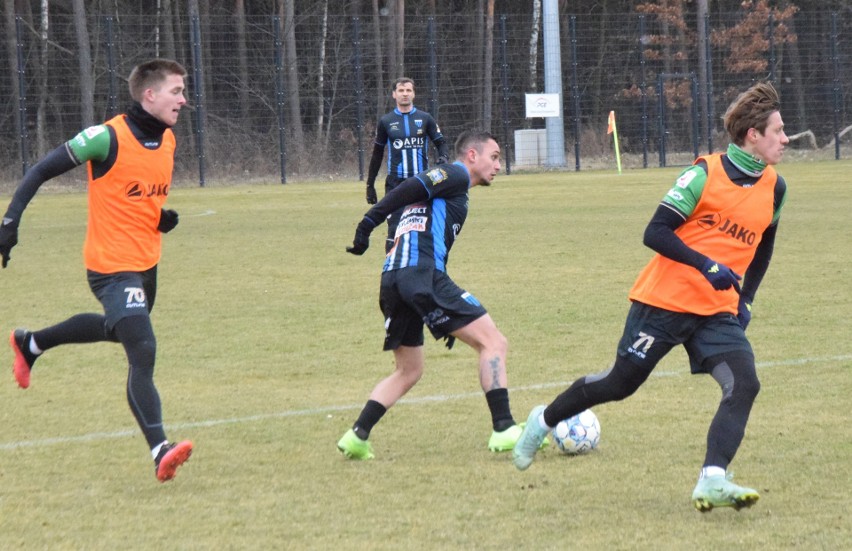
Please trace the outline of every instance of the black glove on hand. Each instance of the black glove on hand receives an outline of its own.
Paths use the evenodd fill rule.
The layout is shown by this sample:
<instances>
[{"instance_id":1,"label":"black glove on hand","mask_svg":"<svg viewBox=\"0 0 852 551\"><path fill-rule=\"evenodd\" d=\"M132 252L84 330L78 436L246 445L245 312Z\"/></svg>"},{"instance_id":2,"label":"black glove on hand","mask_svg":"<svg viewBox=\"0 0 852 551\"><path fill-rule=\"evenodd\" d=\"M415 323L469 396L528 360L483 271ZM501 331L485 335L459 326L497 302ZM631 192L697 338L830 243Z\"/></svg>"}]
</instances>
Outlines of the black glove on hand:
<instances>
[{"instance_id":1,"label":"black glove on hand","mask_svg":"<svg viewBox=\"0 0 852 551\"><path fill-rule=\"evenodd\" d=\"M368 204L373 205L377 203L377 195L376 190L373 184L367 184L366 189L366 200Z\"/></svg>"},{"instance_id":2,"label":"black glove on hand","mask_svg":"<svg viewBox=\"0 0 852 551\"><path fill-rule=\"evenodd\" d=\"M179 214L174 210L168 209L170 210L161 209L161 217L157 229L163 233L167 233L175 228L179 221Z\"/></svg>"},{"instance_id":3,"label":"black glove on hand","mask_svg":"<svg viewBox=\"0 0 852 551\"><path fill-rule=\"evenodd\" d=\"M753 300L741 295L739 301L737 318L743 330L745 331L750 322Z\"/></svg>"},{"instance_id":4,"label":"black glove on hand","mask_svg":"<svg viewBox=\"0 0 852 551\"><path fill-rule=\"evenodd\" d=\"M18 242L18 223L10 218L3 218L2 223L0 223L0 256L2 256L2 268L6 268L9 260L10 260L10 251Z\"/></svg>"},{"instance_id":5,"label":"black glove on hand","mask_svg":"<svg viewBox=\"0 0 852 551\"><path fill-rule=\"evenodd\" d=\"M739 281L742 277L726 266L716 262L708 258L704 263L700 271L704 277L708 280L715 290L720 291L727 290L733 286L737 292L740 293L740 288Z\"/></svg>"},{"instance_id":6,"label":"black glove on hand","mask_svg":"<svg viewBox=\"0 0 852 551\"><path fill-rule=\"evenodd\" d=\"M365 216L356 229L352 247L346 247L346 251L355 255L362 255L369 248L369 238L370 234L376 225L372 220Z\"/></svg>"}]
</instances>

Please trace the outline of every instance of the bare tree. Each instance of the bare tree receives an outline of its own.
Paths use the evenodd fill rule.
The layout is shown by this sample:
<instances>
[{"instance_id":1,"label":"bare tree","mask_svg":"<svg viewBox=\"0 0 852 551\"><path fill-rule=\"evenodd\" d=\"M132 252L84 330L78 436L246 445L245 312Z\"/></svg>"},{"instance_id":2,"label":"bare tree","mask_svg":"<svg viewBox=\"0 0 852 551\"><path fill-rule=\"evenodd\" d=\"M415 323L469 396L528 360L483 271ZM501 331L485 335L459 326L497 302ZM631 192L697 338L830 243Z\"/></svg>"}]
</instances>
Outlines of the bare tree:
<instances>
[{"instance_id":1,"label":"bare tree","mask_svg":"<svg viewBox=\"0 0 852 551\"><path fill-rule=\"evenodd\" d=\"M80 82L81 122L84 128L94 125L94 96L91 51L84 0L73 0L74 23L75 27L78 58L78 71Z\"/></svg>"}]
</instances>

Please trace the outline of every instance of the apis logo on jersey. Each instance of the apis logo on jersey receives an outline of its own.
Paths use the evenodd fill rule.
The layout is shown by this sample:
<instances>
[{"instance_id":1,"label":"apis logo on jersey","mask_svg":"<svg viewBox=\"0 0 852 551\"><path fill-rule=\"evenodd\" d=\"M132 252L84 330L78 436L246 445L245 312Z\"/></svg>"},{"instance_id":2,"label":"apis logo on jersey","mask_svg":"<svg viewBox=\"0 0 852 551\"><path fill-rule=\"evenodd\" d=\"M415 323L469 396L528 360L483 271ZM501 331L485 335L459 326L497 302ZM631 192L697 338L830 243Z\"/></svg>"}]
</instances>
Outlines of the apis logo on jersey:
<instances>
[{"instance_id":1,"label":"apis logo on jersey","mask_svg":"<svg viewBox=\"0 0 852 551\"><path fill-rule=\"evenodd\" d=\"M143 182L135 181L128 184L125 189L125 195L130 201L137 202L149 197L156 196L167 196L169 191L170 184L148 184Z\"/></svg>"},{"instance_id":2,"label":"apis logo on jersey","mask_svg":"<svg viewBox=\"0 0 852 551\"><path fill-rule=\"evenodd\" d=\"M436 168L427 172L426 176L434 186L444 181L448 176L447 172L440 168Z\"/></svg>"}]
</instances>

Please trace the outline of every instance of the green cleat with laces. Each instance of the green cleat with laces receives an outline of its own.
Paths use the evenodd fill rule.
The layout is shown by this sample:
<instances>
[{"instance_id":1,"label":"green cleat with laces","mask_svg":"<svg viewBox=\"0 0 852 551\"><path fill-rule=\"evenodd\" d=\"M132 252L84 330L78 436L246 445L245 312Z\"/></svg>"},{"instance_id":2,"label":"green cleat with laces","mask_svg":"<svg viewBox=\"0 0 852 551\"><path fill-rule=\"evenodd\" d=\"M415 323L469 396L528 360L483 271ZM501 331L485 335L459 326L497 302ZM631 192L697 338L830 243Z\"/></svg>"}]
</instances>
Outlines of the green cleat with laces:
<instances>
[{"instance_id":1,"label":"green cleat with laces","mask_svg":"<svg viewBox=\"0 0 852 551\"><path fill-rule=\"evenodd\" d=\"M695 488L692 495L692 503L699 512L709 512L715 507L732 507L736 510L751 506L759 500L759 493L753 489L739 486L731 482L732 474L724 476L713 476L700 479Z\"/></svg>"},{"instance_id":2,"label":"green cleat with laces","mask_svg":"<svg viewBox=\"0 0 852 551\"><path fill-rule=\"evenodd\" d=\"M363 460L373 459L375 456L370 442L359 438L352 429L349 429L337 443L338 448L348 459Z\"/></svg>"}]
</instances>

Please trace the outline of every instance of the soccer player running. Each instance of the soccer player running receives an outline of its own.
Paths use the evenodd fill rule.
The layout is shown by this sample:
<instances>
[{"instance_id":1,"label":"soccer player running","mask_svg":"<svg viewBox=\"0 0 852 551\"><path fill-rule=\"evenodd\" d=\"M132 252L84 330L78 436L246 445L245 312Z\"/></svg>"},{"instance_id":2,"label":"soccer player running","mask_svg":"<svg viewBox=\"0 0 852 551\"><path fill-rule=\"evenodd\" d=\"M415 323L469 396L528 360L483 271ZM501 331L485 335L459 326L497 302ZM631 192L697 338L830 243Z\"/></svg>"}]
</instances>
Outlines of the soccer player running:
<instances>
[{"instance_id":1,"label":"soccer player running","mask_svg":"<svg viewBox=\"0 0 852 551\"><path fill-rule=\"evenodd\" d=\"M438 151L437 164L447 163L449 156L446 141L433 117L428 113L418 109L412 104L416 93L413 79L403 77L396 80L393 86L392 95L396 103L396 109L382 116L377 125L374 147L368 171L366 187L366 199L368 204L377 204L375 181L387 145L388 151L385 191L386 194L406 179L428 169L428 138L434 143ZM388 223L388 233L385 249L387 253L393 245L397 225L401 215L401 210L389 214Z\"/></svg>"},{"instance_id":2,"label":"soccer player running","mask_svg":"<svg viewBox=\"0 0 852 551\"><path fill-rule=\"evenodd\" d=\"M171 184L176 143L172 129L185 102L184 67L175 61L156 59L138 65L129 75L129 88L133 103L127 111L99 125L88 128L51 152L28 171L16 190L0 227L0 252L4 269L10 259L10 251L18 242L18 229L24 209L44 182L88 162L88 223L83 252L89 286L103 307L104 314L81 313L55 325L33 332L22 329L13 330L9 340L14 353L13 372L20 388L29 387L32 367L40 355L51 348L69 343L118 342L124 347L129 363L126 393L129 405L151 449L157 479L162 482L172 479L178 469L190 456L194 445L189 441L169 444L163 426L160 399L153 380L156 342L149 314L154 305L157 285L157 267L161 253L161 234L171 231L178 223L178 212L163 209Z\"/></svg>"},{"instance_id":3,"label":"soccer player running","mask_svg":"<svg viewBox=\"0 0 852 551\"><path fill-rule=\"evenodd\" d=\"M479 377L491 415L493 431L487 446L493 451L511 451L522 431L511 415L507 386L506 359L508 343L485 309L472 294L458 287L447 274L446 267L449 252L462 228L468 213L469 188L478 185L489 185L500 169L500 148L493 136L485 131L470 130L461 134L455 143L457 161L451 164L441 164L404 181L367 212L357 227L353 244L347 251L360 256L368 249L370 233L392 212L404 207L393 247L387 255L381 279L380 307L385 319L386 333L383 350L394 350L395 371L376 385L353 427L344 434L336 445L347 458L364 460L374 458L374 452L368 438L373 428L388 410L418 382L424 371L424 323L436 339L446 338L448 347L457 338L472 347L479 355Z\"/></svg>"},{"instance_id":4,"label":"soccer player running","mask_svg":"<svg viewBox=\"0 0 852 551\"><path fill-rule=\"evenodd\" d=\"M722 398L708 431L704 462L691 500L699 512L729 506L738 509L753 505L760 497L756 490L734 484L726 471L742 441L750 411L760 388L752 348L744 333L751 317L751 306L772 256L780 213L785 200L786 184L773 168L781 159L788 140L779 110L779 96L769 83L758 83L739 96L727 109L723 122L732 142L726 152L699 157L691 167L683 171L661 202L644 233L644 243L657 253L641 272L629 294L631 304L613 367L602 373L581 377L548 405L533 408L513 455L515 467L526 470L548 430L560 421L601 403L625 399L639 388L659 362L675 345L683 345L690 359L691 373L709 373L721 387ZM741 273L746 277L740 289Z\"/></svg>"}]
</instances>

